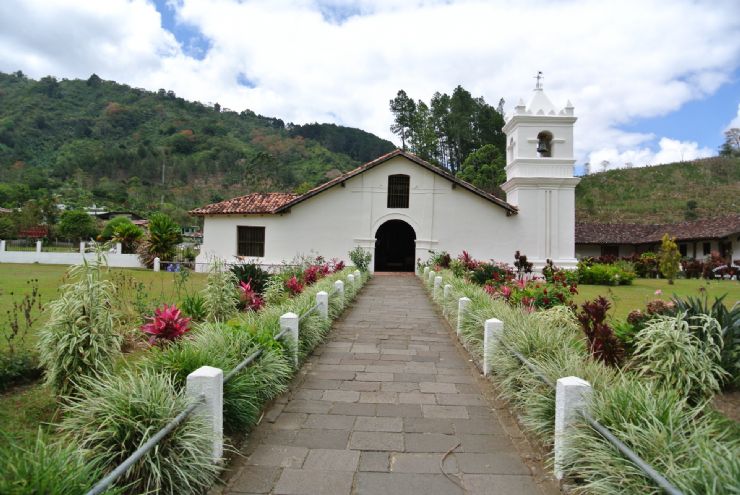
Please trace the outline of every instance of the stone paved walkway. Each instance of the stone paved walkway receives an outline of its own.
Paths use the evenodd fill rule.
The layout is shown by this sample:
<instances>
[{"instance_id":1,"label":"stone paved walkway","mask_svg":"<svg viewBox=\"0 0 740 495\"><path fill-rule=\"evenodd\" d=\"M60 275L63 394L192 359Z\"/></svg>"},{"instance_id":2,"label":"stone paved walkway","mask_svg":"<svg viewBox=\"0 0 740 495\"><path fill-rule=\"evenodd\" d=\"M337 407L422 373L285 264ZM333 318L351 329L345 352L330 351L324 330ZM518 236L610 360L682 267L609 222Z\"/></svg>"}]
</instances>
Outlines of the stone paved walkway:
<instances>
[{"instance_id":1,"label":"stone paved walkway","mask_svg":"<svg viewBox=\"0 0 740 495\"><path fill-rule=\"evenodd\" d=\"M438 316L417 278L410 275L377 275L365 288L344 317L335 323L328 342L319 348L305 365L305 380L272 408L248 439L244 459L237 460L235 470L223 492L230 494L385 494L535 494L552 493L552 488L537 484L487 401L468 361L452 340L448 327ZM441 473L441 460L450 449L442 467L449 477Z\"/></svg>"}]
</instances>

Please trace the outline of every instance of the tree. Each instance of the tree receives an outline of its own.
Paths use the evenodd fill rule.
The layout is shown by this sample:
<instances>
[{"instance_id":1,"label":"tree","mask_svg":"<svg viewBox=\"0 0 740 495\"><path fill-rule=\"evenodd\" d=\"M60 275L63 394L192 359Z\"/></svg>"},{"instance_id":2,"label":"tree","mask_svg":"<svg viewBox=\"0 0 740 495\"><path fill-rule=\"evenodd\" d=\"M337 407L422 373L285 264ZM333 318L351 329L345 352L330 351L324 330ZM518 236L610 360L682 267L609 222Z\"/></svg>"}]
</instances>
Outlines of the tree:
<instances>
[{"instance_id":1,"label":"tree","mask_svg":"<svg viewBox=\"0 0 740 495\"><path fill-rule=\"evenodd\" d=\"M175 251L176 245L182 241L181 228L173 219L162 213L155 213L149 218L148 231L145 239L140 244L138 250L139 257L145 265L149 267L153 266L154 258L158 258L163 261L171 261L175 255Z\"/></svg>"},{"instance_id":2,"label":"tree","mask_svg":"<svg viewBox=\"0 0 740 495\"><path fill-rule=\"evenodd\" d=\"M725 141L722 145L720 149L720 155L725 156L740 156L740 128L731 128L724 132L725 137Z\"/></svg>"},{"instance_id":3,"label":"tree","mask_svg":"<svg viewBox=\"0 0 740 495\"><path fill-rule=\"evenodd\" d=\"M411 129L413 125L414 116L416 108L414 100L409 97L404 90L399 90L396 97L389 102L391 112L394 116L394 123L390 128L392 133L399 135L402 141L402 148L406 150L406 140L410 138Z\"/></svg>"},{"instance_id":4,"label":"tree","mask_svg":"<svg viewBox=\"0 0 740 495\"><path fill-rule=\"evenodd\" d=\"M71 210L63 212L58 227L58 234L64 238L75 241L87 240L96 236L98 231L95 219L85 211L79 210Z\"/></svg>"},{"instance_id":5,"label":"tree","mask_svg":"<svg viewBox=\"0 0 740 495\"><path fill-rule=\"evenodd\" d=\"M0 219L0 239L14 239L18 233L17 228L14 222L7 216L2 216Z\"/></svg>"},{"instance_id":6,"label":"tree","mask_svg":"<svg viewBox=\"0 0 740 495\"><path fill-rule=\"evenodd\" d=\"M668 283L672 285L679 270L681 256L677 245L674 238L671 238L667 233L662 237L661 247L658 256L660 273L668 279Z\"/></svg>"},{"instance_id":7,"label":"tree","mask_svg":"<svg viewBox=\"0 0 740 495\"><path fill-rule=\"evenodd\" d=\"M144 234L143 230L137 226L129 219L125 217L115 217L106 223L100 235L101 239L107 241L120 242L124 253L129 253L135 250L138 245L138 242Z\"/></svg>"},{"instance_id":8,"label":"tree","mask_svg":"<svg viewBox=\"0 0 740 495\"><path fill-rule=\"evenodd\" d=\"M698 216L696 211L698 204L696 200L689 200L686 204L684 215L685 220L695 220Z\"/></svg>"},{"instance_id":9,"label":"tree","mask_svg":"<svg viewBox=\"0 0 740 495\"><path fill-rule=\"evenodd\" d=\"M505 164L505 156L501 153L497 147L491 144L487 144L469 155L464 162L457 176L462 179L488 192L499 194L499 185L506 181Z\"/></svg>"}]
</instances>

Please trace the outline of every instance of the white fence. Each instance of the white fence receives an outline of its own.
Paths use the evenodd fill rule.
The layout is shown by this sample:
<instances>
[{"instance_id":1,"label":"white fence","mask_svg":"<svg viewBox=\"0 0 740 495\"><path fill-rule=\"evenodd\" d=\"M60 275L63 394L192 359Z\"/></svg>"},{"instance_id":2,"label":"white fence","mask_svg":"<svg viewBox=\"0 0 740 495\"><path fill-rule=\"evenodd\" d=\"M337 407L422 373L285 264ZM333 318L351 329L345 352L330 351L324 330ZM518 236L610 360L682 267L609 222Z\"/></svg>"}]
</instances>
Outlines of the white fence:
<instances>
[{"instance_id":1,"label":"white fence","mask_svg":"<svg viewBox=\"0 0 740 495\"><path fill-rule=\"evenodd\" d=\"M5 240L0 240L0 263L21 263L28 264L33 263L67 265L80 264L85 259L90 260L94 260L97 254L86 252L86 243L82 242L80 243L78 252L43 251L43 246L41 241L37 241L35 247L35 251L10 251L6 249L7 244ZM122 254L121 244L117 243L111 252L107 254L107 259L109 267L134 268L144 268L136 254Z\"/></svg>"}]
</instances>

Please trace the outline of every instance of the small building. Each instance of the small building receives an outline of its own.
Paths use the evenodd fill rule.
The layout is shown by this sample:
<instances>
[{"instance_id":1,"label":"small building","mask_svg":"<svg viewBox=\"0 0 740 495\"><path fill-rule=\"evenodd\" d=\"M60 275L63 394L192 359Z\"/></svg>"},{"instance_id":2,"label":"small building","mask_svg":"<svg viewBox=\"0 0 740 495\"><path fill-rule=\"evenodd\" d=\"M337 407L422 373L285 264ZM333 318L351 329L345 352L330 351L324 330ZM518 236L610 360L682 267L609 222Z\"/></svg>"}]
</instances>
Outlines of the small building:
<instances>
[{"instance_id":1,"label":"small building","mask_svg":"<svg viewBox=\"0 0 740 495\"><path fill-rule=\"evenodd\" d=\"M576 245L576 254L577 258L605 256L627 257L645 252L657 252L660 248L662 237L666 234L676 239L681 255L688 258L701 259L715 251L722 257L729 260L740 260L740 215L730 215L713 218L669 224L636 224L576 223L575 239Z\"/></svg>"},{"instance_id":2,"label":"small building","mask_svg":"<svg viewBox=\"0 0 740 495\"><path fill-rule=\"evenodd\" d=\"M348 251L362 247L373 255L372 269L383 271L412 271L418 258L428 259L430 250L448 252L454 255L466 250L475 258L512 262L518 249L540 268L549 258L562 267L575 267L575 187L580 180L573 175L573 126L576 121L570 101L560 110L555 108L539 86L527 106L521 99L503 129L507 136L507 180L502 186L507 199L498 198L405 151L395 150L331 180L301 195L284 192L254 193L198 208L190 213L204 218L203 245L197 260L201 269L214 256L231 263L238 257L246 257L263 264L287 263L297 255L315 253L348 261Z\"/></svg>"}]
</instances>

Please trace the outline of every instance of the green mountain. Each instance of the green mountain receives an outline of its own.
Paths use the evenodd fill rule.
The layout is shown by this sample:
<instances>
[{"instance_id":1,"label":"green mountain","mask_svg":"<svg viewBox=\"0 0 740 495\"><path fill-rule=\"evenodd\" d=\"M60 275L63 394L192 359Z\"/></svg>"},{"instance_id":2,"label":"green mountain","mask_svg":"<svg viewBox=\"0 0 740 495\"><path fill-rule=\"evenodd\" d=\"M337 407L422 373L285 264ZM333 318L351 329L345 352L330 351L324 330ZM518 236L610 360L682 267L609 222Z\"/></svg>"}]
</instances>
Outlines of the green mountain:
<instances>
[{"instance_id":1,"label":"green mountain","mask_svg":"<svg viewBox=\"0 0 740 495\"><path fill-rule=\"evenodd\" d=\"M649 167L613 170L584 176L576 189L576 217L579 222L638 223L670 223L740 213L740 157L719 157Z\"/></svg>"},{"instance_id":2,"label":"green mountain","mask_svg":"<svg viewBox=\"0 0 740 495\"><path fill-rule=\"evenodd\" d=\"M187 221L185 213L188 209L222 199L255 191L300 190L309 188L394 148L393 144L363 131L329 124L285 125L282 120L258 115L249 110L238 112L186 100L165 89L153 92L101 79L95 75L86 80L57 80L51 76L35 81L19 73L0 75L0 207L18 207L32 200L39 202L54 200L75 207L96 204L145 212L162 208Z\"/></svg>"}]
</instances>

